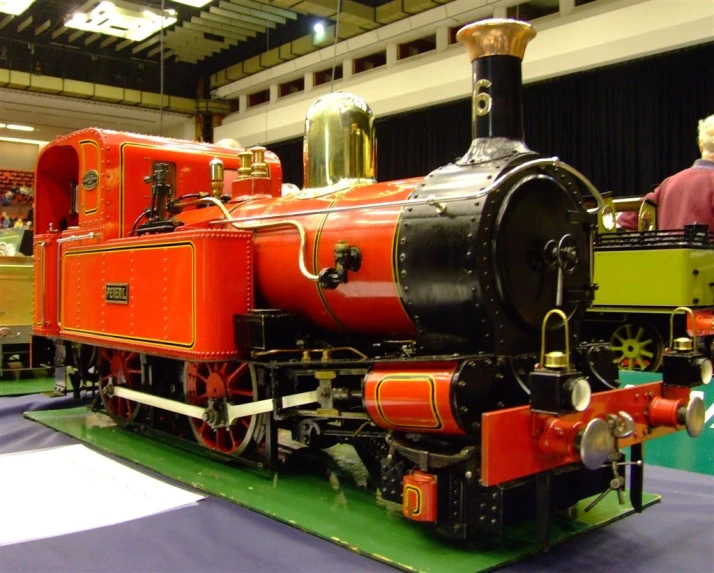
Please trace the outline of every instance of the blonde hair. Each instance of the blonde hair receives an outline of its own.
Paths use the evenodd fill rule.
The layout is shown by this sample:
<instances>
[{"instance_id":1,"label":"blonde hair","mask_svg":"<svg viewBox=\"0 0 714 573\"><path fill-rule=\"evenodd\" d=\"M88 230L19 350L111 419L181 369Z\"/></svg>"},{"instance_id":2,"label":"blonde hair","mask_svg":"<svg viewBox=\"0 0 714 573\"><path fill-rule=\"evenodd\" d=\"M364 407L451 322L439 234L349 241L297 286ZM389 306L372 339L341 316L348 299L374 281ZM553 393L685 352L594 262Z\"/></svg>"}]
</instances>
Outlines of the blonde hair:
<instances>
[{"instance_id":1,"label":"blonde hair","mask_svg":"<svg viewBox=\"0 0 714 573\"><path fill-rule=\"evenodd\" d=\"M702 149L702 155L710 155L714 154L714 115L710 115L710 116L700 121L698 125L698 142Z\"/></svg>"}]
</instances>

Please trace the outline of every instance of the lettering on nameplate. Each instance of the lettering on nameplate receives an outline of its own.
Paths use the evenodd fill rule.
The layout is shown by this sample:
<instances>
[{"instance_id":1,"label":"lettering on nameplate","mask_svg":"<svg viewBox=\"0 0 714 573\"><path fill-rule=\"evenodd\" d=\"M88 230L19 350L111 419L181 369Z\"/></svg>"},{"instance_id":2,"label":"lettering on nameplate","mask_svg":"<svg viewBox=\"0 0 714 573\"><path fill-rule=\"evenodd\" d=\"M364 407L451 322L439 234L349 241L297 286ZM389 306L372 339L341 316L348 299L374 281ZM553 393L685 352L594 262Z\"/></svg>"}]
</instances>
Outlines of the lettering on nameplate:
<instances>
[{"instance_id":1,"label":"lettering on nameplate","mask_svg":"<svg viewBox=\"0 0 714 573\"><path fill-rule=\"evenodd\" d=\"M105 286L105 301L111 303L124 304L128 304L129 296L129 285L125 283L107 283Z\"/></svg>"}]
</instances>

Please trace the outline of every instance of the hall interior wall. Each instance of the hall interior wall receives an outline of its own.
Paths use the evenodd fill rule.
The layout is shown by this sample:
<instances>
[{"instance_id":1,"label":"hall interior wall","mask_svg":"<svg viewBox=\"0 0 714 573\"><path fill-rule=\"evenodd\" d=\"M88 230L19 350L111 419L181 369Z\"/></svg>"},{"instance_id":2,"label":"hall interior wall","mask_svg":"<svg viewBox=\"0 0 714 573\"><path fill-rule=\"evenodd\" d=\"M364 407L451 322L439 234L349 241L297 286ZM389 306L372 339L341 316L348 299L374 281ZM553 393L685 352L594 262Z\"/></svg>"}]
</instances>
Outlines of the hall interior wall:
<instances>
[{"instance_id":1,"label":"hall interior wall","mask_svg":"<svg viewBox=\"0 0 714 573\"><path fill-rule=\"evenodd\" d=\"M612 192L614 196L632 196L646 193L668 176L690 165L699 155L697 144L697 121L714 113L714 74L701 73L714 59L714 42L633 61L526 85L523 92L525 141L530 148L548 156L556 156L576 167L594 182L598 189ZM471 141L471 98L462 98L455 101L376 119L377 157L377 177L381 181L424 175L464 154ZM285 181L302 185L302 137L268 145L281 158Z\"/></svg>"},{"instance_id":2,"label":"hall interior wall","mask_svg":"<svg viewBox=\"0 0 714 573\"><path fill-rule=\"evenodd\" d=\"M35 162L41 146L33 143L23 143L0 140L0 169L9 169L29 171L34 171L35 167Z\"/></svg>"},{"instance_id":3,"label":"hall interior wall","mask_svg":"<svg viewBox=\"0 0 714 573\"><path fill-rule=\"evenodd\" d=\"M305 114L310 104L323 94L338 90L349 91L363 98L371 107L377 118L468 97L471 90L471 68L463 47L458 44L447 45L447 34L437 32L437 49L403 61L396 60L394 49L403 38L415 34L433 32L434 22L427 18L433 10L357 37L218 88L213 92L218 98L240 98L240 111L227 116L215 130L214 139L235 138L245 145L269 145L302 135ZM556 14L533 21L539 35L527 49L523 65L523 79L526 84L696 45L714 40L714 2L642 0L613 0L587 4L574 10L567 16ZM293 78L304 77L306 86L312 85L312 73L335 63L342 63L346 76L333 85L325 84L289 96L279 97L279 84ZM358 74L349 74L355 57L380 48L387 50L387 65ZM443 27L448 25L450 15L462 7L463 15L473 3L458 0L434 10L443 12ZM247 108L246 103L250 93L270 89L270 102ZM383 39L394 26L401 26L402 34Z\"/></svg>"}]
</instances>

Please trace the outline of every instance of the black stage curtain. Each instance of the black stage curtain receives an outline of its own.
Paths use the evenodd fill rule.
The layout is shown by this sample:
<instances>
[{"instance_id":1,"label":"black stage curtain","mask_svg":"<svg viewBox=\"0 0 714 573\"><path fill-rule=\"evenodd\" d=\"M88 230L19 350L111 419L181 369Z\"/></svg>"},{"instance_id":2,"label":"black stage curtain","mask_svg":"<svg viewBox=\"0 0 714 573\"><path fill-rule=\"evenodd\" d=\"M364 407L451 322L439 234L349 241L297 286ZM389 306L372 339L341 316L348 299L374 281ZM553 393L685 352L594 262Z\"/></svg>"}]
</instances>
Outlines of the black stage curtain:
<instances>
[{"instance_id":1,"label":"black stage curtain","mask_svg":"<svg viewBox=\"0 0 714 573\"><path fill-rule=\"evenodd\" d=\"M377 175L380 182L416 176L423 176L438 167L454 161L468 150L471 140L471 98L467 98L422 109L376 119L376 127L378 148L377 165Z\"/></svg>"},{"instance_id":2,"label":"black stage curtain","mask_svg":"<svg viewBox=\"0 0 714 573\"><path fill-rule=\"evenodd\" d=\"M714 113L714 75L711 71L711 63L714 59L714 42L633 61L526 85L524 89L524 125L527 146L545 155L558 157L577 168L602 191L612 191L615 196L640 195L650 190L668 176L692 164L700 155L696 144L698 120ZM462 99L440 105L376 119L378 149L377 174L380 182L424 175L439 166L453 161L467 151L471 140L470 99ZM300 184L302 180L302 138L269 146L280 156L286 175L284 180Z\"/></svg>"},{"instance_id":3,"label":"black stage curtain","mask_svg":"<svg viewBox=\"0 0 714 573\"><path fill-rule=\"evenodd\" d=\"M524 92L524 119L527 144L533 149L547 155L556 155L577 168L602 191L612 191L615 196L641 195L657 186L664 178L689 166L701 156L697 144L697 121L714 113L714 75L711 63L714 59L714 43L708 44L596 70L571 75L526 86Z\"/></svg>"},{"instance_id":4,"label":"black stage curtain","mask_svg":"<svg viewBox=\"0 0 714 573\"><path fill-rule=\"evenodd\" d=\"M267 145L268 149L276 154L280 160L283 170L283 183L293 183L302 189L303 183L303 167L302 160L303 138L301 137L295 139L287 140L277 143Z\"/></svg>"}]
</instances>

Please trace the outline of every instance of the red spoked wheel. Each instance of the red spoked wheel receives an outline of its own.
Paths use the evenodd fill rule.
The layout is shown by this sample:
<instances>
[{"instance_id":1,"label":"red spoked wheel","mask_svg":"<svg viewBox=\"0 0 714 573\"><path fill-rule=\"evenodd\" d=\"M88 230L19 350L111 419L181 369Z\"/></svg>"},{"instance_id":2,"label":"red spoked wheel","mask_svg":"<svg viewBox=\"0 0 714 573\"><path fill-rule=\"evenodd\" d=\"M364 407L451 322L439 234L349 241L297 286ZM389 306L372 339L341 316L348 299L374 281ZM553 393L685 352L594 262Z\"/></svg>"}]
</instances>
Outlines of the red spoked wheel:
<instances>
[{"instance_id":1,"label":"red spoked wheel","mask_svg":"<svg viewBox=\"0 0 714 573\"><path fill-rule=\"evenodd\" d=\"M100 349L98 358L100 378L99 382L101 399L107 412L114 416L129 420L133 420L139 407L138 403L120 397L107 395L105 389L110 383L114 386L125 387L137 391L141 390L142 375L141 358L139 353L134 352L109 349Z\"/></svg>"},{"instance_id":2,"label":"red spoked wheel","mask_svg":"<svg viewBox=\"0 0 714 573\"><path fill-rule=\"evenodd\" d=\"M257 385L253 370L248 364L234 361L209 363L187 363L184 381L184 387L187 404L206 407L209 400L217 400L225 398L233 405L249 403L255 400L257 395ZM267 413L239 418L231 427L213 429L206 421L192 418L191 425L197 441L202 445L225 454L236 455L247 455L257 449L264 437Z\"/></svg>"}]
</instances>

